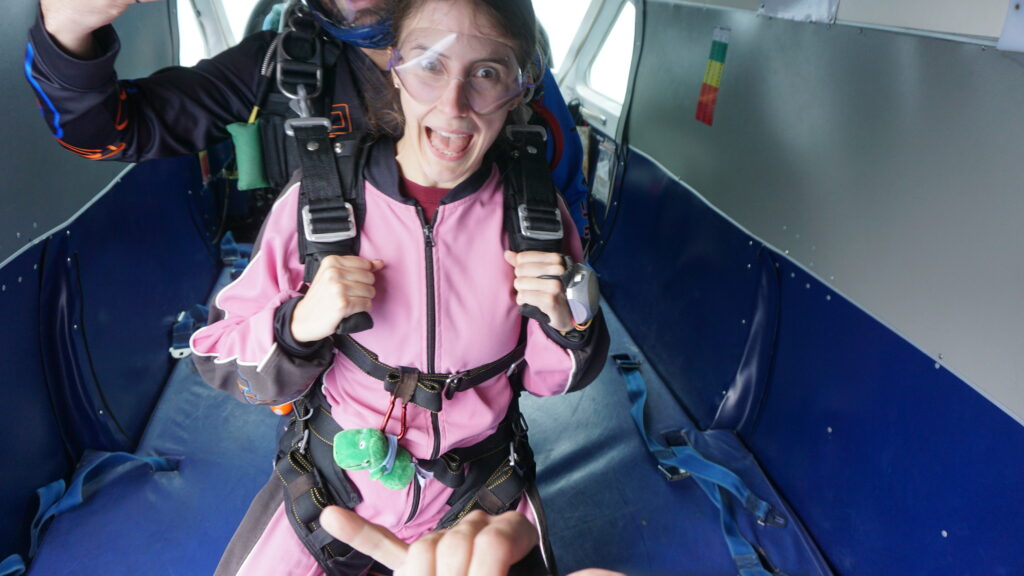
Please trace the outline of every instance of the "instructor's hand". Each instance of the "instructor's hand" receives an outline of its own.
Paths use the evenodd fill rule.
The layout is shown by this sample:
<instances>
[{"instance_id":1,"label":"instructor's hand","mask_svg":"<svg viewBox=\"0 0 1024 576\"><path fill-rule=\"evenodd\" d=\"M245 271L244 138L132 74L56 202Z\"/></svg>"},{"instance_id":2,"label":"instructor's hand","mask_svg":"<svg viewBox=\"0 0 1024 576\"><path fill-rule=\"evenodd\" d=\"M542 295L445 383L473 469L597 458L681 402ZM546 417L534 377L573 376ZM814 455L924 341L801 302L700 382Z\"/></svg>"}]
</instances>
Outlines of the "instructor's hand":
<instances>
[{"instance_id":1,"label":"instructor's hand","mask_svg":"<svg viewBox=\"0 0 1024 576\"><path fill-rule=\"evenodd\" d=\"M92 32L114 21L130 6L137 3L153 2L158 0L40 0L40 7L45 27L47 31L66 53L81 59L89 59L95 57L95 46L92 36Z\"/></svg>"},{"instance_id":2,"label":"instructor's hand","mask_svg":"<svg viewBox=\"0 0 1024 576\"><path fill-rule=\"evenodd\" d=\"M509 512L496 516L490 516L480 511L471 512L461 522L451 529L429 533L410 545L405 543L382 527L369 523L351 511L334 506L325 509L320 518L321 525L336 538L394 570L396 576L497 576L506 574L511 566L523 558L537 545L538 538L535 527L522 515L516 512ZM588 569L572 573L568 576L625 576L620 573L597 569Z\"/></svg>"},{"instance_id":3,"label":"instructor's hand","mask_svg":"<svg viewBox=\"0 0 1024 576\"><path fill-rule=\"evenodd\" d=\"M306 295L296 304L291 323L291 332L296 341L303 343L316 342L334 334L342 320L359 312L369 312L372 307L372 299L376 296L375 275L385 264L380 260L370 260L357 256L332 256L324 257Z\"/></svg>"}]
</instances>

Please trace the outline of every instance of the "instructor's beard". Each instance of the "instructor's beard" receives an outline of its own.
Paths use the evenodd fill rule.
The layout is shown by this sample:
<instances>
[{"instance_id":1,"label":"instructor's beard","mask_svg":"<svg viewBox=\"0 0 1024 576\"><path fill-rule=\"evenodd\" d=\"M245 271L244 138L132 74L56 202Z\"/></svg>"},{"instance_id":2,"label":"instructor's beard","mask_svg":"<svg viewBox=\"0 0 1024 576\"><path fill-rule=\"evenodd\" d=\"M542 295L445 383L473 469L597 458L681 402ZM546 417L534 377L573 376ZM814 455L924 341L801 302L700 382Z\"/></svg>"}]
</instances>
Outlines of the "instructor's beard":
<instances>
[{"instance_id":1,"label":"instructor's beard","mask_svg":"<svg viewBox=\"0 0 1024 576\"><path fill-rule=\"evenodd\" d=\"M397 0L377 0L372 7L357 9L351 8L349 0L322 0L322 5L334 22L342 27L351 28L372 25L385 18L391 17Z\"/></svg>"}]
</instances>

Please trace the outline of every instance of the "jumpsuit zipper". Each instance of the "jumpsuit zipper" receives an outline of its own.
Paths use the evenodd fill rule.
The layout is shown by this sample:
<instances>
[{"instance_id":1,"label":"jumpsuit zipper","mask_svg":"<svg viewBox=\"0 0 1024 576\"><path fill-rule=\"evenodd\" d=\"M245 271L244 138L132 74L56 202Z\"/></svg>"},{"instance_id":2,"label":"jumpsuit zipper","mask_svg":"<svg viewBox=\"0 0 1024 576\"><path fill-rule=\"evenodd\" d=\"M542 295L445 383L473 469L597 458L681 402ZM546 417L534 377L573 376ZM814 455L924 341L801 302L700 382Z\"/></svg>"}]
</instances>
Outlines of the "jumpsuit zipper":
<instances>
[{"instance_id":1,"label":"jumpsuit zipper","mask_svg":"<svg viewBox=\"0 0 1024 576\"><path fill-rule=\"evenodd\" d=\"M417 205L416 209L421 223L424 237L426 272L427 336L427 372L435 372L436 324L434 262L433 255L434 241L432 224L427 222L422 207ZM440 428L438 414L431 412L433 446L430 460L436 459L440 450ZM418 478L414 478L414 489L413 500L410 512L405 522L407 524L413 520L418 511L421 490Z\"/></svg>"},{"instance_id":2,"label":"jumpsuit zipper","mask_svg":"<svg viewBox=\"0 0 1024 576\"><path fill-rule=\"evenodd\" d=\"M433 233L433 224L427 222L422 207L417 206L417 210L423 230L425 242L427 325L427 371L431 373L435 372L436 335L435 280L433 250L435 243ZM431 420L433 431L433 446L430 460L438 458L440 450L440 432L439 417L437 413L431 413Z\"/></svg>"}]
</instances>

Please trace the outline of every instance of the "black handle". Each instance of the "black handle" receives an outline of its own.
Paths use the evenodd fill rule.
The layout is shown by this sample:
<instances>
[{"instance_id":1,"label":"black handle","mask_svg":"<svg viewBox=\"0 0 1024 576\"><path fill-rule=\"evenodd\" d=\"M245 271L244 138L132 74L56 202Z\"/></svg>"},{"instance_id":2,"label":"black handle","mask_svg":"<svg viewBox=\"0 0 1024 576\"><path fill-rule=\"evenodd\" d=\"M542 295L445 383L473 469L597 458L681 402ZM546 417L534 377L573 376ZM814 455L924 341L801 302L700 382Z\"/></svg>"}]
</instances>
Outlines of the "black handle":
<instances>
[{"instance_id":1,"label":"black handle","mask_svg":"<svg viewBox=\"0 0 1024 576\"><path fill-rule=\"evenodd\" d=\"M337 329L336 333L340 335L358 333L369 329L373 327L373 321L370 315L366 312L359 312L343 319Z\"/></svg>"},{"instance_id":2,"label":"black handle","mask_svg":"<svg viewBox=\"0 0 1024 576\"><path fill-rule=\"evenodd\" d=\"M534 319L546 325L550 323L550 319L548 315L535 306L527 304L523 305L520 305L520 313L524 316L528 318Z\"/></svg>"}]
</instances>

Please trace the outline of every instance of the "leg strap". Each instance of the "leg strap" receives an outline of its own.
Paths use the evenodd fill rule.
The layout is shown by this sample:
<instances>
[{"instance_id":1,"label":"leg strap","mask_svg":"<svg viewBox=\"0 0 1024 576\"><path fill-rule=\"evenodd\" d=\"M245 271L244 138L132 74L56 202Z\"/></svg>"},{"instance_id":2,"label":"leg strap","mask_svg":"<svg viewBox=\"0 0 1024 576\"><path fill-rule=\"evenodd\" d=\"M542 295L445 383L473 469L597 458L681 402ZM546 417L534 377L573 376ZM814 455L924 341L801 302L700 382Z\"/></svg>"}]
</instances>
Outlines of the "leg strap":
<instances>
[{"instance_id":1,"label":"leg strap","mask_svg":"<svg viewBox=\"0 0 1024 576\"><path fill-rule=\"evenodd\" d=\"M373 559L354 550L346 544L336 540L319 525L319 515L325 507L336 504L351 509L362 500L342 472L334 465L331 441L340 428L331 416L317 385L305 398L296 401L293 416L279 442L279 449L274 471L281 482L286 514L297 536L328 576L361 576L367 574L374 563Z\"/></svg>"}]
</instances>

